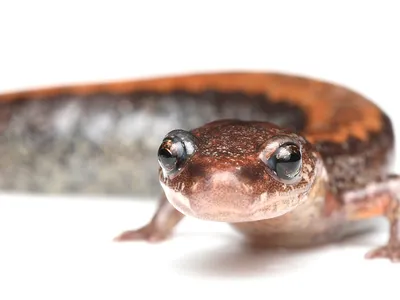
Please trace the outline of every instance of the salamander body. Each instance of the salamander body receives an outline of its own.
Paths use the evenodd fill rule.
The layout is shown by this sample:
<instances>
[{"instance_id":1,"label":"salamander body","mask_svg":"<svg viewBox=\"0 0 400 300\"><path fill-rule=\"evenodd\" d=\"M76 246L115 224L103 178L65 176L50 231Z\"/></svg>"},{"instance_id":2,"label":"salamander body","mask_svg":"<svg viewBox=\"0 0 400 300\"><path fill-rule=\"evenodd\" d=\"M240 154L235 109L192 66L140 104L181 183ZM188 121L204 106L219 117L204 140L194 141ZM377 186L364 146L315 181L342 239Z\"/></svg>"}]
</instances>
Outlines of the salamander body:
<instances>
[{"instance_id":1,"label":"salamander body","mask_svg":"<svg viewBox=\"0 0 400 300\"><path fill-rule=\"evenodd\" d=\"M390 119L377 105L360 94L347 88L320 80L287 74L250 72L242 73L228 72L172 76L122 82L67 86L16 92L0 95L0 186L1 190L40 193L85 193L152 196L162 194L157 212L147 226L123 233L115 239L119 241L138 240L160 241L170 235L175 225L186 215L202 219L227 222L246 236L250 242L268 246L301 247L336 241L348 235L367 230L372 218L386 216L391 224L389 244L368 253L367 257L386 257L396 261L400 259L398 190L400 186L398 176L392 173L394 144L394 133Z\"/></svg>"}]
</instances>

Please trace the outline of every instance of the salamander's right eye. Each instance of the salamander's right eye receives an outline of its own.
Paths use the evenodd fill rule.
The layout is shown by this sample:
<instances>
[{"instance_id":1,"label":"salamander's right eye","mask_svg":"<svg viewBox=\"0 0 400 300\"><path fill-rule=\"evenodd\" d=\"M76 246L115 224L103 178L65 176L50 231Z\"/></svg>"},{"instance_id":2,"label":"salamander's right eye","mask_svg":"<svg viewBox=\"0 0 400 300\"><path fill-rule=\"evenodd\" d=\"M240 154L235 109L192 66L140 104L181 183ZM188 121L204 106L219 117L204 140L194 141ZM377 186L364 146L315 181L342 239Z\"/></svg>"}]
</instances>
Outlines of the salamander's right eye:
<instances>
[{"instance_id":1,"label":"salamander's right eye","mask_svg":"<svg viewBox=\"0 0 400 300\"><path fill-rule=\"evenodd\" d=\"M194 153L196 149L194 136L190 132L182 130L174 130L167 134L167 135L163 140L158 150L158 161L163 171L164 175L172 175L180 171L184 164Z\"/></svg>"},{"instance_id":2,"label":"salamander's right eye","mask_svg":"<svg viewBox=\"0 0 400 300\"><path fill-rule=\"evenodd\" d=\"M264 163L267 167L268 172L277 180L283 182L287 184L294 184L298 182L301 178L302 170L302 154L301 145L298 144L291 141L284 141L283 144L280 140L279 142L269 142L264 150L260 153L260 158Z\"/></svg>"},{"instance_id":3,"label":"salamander's right eye","mask_svg":"<svg viewBox=\"0 0 400 300\"><path fill-rule=\"evenodd\" d=\"M286 180L291 180L299 175L302 161L301 156L301 150L296 144L292 143L287 143L280 146L273 154L267 162L268 167L281 179Z\"/></svg>"}]
</instances>

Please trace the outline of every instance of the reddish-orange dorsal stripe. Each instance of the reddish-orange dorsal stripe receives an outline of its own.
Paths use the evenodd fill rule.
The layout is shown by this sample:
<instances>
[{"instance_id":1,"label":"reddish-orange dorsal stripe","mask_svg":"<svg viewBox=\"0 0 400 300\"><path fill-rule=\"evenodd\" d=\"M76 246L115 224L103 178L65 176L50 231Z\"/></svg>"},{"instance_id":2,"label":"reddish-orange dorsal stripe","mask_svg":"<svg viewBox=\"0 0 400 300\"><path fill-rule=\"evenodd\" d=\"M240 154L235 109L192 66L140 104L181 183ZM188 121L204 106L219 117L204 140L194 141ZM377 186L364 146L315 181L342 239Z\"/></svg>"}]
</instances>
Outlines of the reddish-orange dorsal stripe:
<instances>
[{"instance_id":1,"label":"reddish-orange dorsal stripe","mask_svg":"<svg viewBox=\"0 0 400 300\"><path fill-rule=\"evenodd\" d=\"M60 94L66 94L85 95L102 92L113 93L132 93L138 91L149 91L167 93L177 90L182 90L193 93L208 90L227 92L239 91L248 94L267 94L270 101L278 101L287 100L303 109L308 118L307 126L303 133L311 143L320 140L326 140L338 143L344 142L351 136L364 140L368 138L370 132L377 132L382 129L383 124L380 109L367 99L357 93L343 87L322 81L295 76L273 73L210 73L208 74L184 75L119 82L95 84L65 86L17 92L0 95L0 102L7 102L22 98L29 99L39 99Z\"/></svg>"}]
</instances>

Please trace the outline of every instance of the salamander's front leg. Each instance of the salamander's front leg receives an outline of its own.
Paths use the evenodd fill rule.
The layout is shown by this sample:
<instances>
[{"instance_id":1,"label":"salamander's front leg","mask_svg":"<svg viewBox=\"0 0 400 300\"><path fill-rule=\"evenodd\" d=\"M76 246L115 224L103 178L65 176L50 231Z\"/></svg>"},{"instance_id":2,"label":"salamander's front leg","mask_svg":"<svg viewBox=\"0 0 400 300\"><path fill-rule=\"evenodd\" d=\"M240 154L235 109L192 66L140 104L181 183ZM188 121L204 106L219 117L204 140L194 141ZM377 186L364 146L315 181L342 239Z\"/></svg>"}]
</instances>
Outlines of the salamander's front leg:
<instances>
[{"instance_id":1,"label":"salamander's front leg","mask_svg":"<svg viewBox=\"0 0 400 300\"><path fill-rule=\"evenodd\" d=\"M182 219L184 215L174 208L168 201L164 194L160 200L158 208L155 214L151 220L148 224L138 229L126 231L119 235L114 240L119 242L126 241L145 240L151 242L157 242L165 240L172 232L174 228Z\"/></svg>"},{"instance_id":2,"label":"salamander's front leg","mask_svg":"<svg viewBox=\"0 0 400 300\"><path fill-rule=\"evenodd\" d=\"M368 258L389 258L393 261L400 262L400 209L399 200L396 196L395 201L391 201L386 212L386 216L388 217L390 224L390 236L387 245L378 248L367 253L366 256Z\"/></svg>"},{"instance_id":3,"label":"salamander's front leg","mask_svg":"<svg viewBox=\"0 0 400 300\"><path fill-rule=\"evenodd\" d=\"M390 236L387 245L383 246L371 251L366 254L366 258L388 258L394 262L400 262L400 183L400 175L392 175L384 180L369 184L364 190L350 192L343 194L343 200L345 203L345 210L349 219L356 220L379 216L386 216L390 223Z\"/></svg>"}]
</instances>

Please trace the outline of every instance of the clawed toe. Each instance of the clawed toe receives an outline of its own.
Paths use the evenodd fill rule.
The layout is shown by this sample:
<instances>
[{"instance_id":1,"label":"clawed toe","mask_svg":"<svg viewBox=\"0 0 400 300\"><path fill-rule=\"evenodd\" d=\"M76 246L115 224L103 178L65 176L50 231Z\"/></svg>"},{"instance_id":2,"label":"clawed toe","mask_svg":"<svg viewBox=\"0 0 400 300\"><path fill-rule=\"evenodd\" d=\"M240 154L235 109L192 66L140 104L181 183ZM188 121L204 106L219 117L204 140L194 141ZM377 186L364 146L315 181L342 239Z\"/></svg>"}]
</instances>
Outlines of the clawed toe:
<instances>
[{"instance_id":1,"label":"clawed toe","mask_svg":"<svg viewBox=\"0 0 400 300\"><path fill-rule=\"evenodd\" d=\"M122 233L113 239L113 241L118 242L142 241L145 241L153 243L162 241L166 239L167 235L163 232L157 229L156 227L150 224L146 226L136 230L132 230L126 231Z\"/></svg>"},{"instance_id":2,"label":"clawed toe","mask_svg":"<svg viewBox=\"0 0 400 300\"><path fill-rule=\"evenodd\" d=\"M364 256L368 259L372 259L381 258L389 259L393 262L400 262L400 246L391 246L390 245L386 246L380 247L369 252Z\"/></svg>"}]
</instances>

